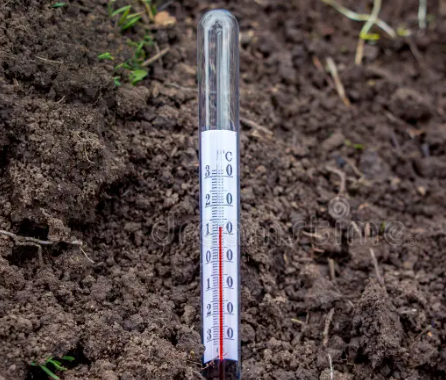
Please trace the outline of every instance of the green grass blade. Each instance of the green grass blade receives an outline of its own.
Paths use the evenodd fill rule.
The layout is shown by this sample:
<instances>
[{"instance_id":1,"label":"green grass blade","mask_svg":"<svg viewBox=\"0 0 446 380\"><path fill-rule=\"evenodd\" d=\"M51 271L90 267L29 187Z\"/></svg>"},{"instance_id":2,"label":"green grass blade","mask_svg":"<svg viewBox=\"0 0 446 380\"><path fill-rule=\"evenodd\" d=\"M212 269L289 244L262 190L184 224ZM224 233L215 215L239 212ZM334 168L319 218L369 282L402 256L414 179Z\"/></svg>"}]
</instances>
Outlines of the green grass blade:
<instances>
[{"instance_id":1,"label":"green grass blade","mask_svg":"<svg viewBox=\"0 0 446 380\"><path fill-rule=\"evenodd\" d=\"M132 5L129 5L125 6L116 10L111 13L111 17L113 17L128 10L130 10L131 6Z\"/></svg>"},{"instance_id":2,"label":"green grass blade","mask_svg":"<svg viewBox=\"0 0 446 380\"><path fill-rule=\"evenodd\" d=\"M65 367L63 367L59 361L52 359L47 362L47 363L51 363L55 368L61 371L64 371L69 370Z\"/></svg>"},{"instance_id":3,"label":"green grass blade","mask_svg":"<svg viewBox=\"0 0 446 380\"><path fill-rule=\"evenodd\" d=\"M360 38L366 40L372 41L376 41L380 39L380 35L376 33L364 33L364 35L361 31L360 36Z\"/></svg>"},{"instance_id":4,"label":"green grass blade","mask_svg":"<svg viewBox=\"0 0 446 380\"><path fill-rule=\"evenodd\" d=\"M73 361L76 359L72 356L64 356L60 359L64 360L69 361Z\"/></svg>"},{"instance_id":5,"label":"green grass blade","mask_svg":"<svg viewBox=\"0 0 446 380\"><path fill-rule=\"evenodd\" d=\"M50 370L46 367L47 366L42 365L40 367L47 375L56 380L60 380L60 378L56 375Z\"/></svg>"},{"instance_id":6,"label":"green grass blade","mask_svg":"<svg viewBox=\"0 0 446 380\"><path fill-rule=\"evenodd\" d=\"M109 17L112 17L113 11L113 4L117 1L115 0L110 0L107 6L108 10L108 13Z\"/></svg>"},{"instance_id":7,"label":"green grass blade","mask_svg":"<svg viewBox=\"0 0 446 380\"><path fill-rule=\"evenodd\" d=\"M145 35L144 37L144 41L146 45L151 46L152 46L154 42L152 36L148 35Z\"/></svg>"},{"instance_id":8,"label":"green grass blade","mask_svg":"<svg viewBox=\"0 0 446 380\"><path fill-rule=\"evenodd\" d=\"M128 21L121 29L123 31L130 28L136 24L141 18L142 17L138 15Z\"/></svg>"},{"instance_id":9,"label":"green grass blade","mask_svg":"<svg viewBox=\"0 0 446 380\"><path fill-rule=\"evenodd\" d=\"M66 6L68 4L61 2L57 2L59 3L54 3L56 4L52 5L52 8L58 8Z\"/></svg>"},{"instance_id":10,"label":"green grass blade","mask_svg":"<svg viewBox=\"0 0 446 380\"><path fill-rule=\"evenodd\" d=\"M101 60L112 60L110 61L114 60L114 59L110 52L106 52L104 53L103 53L99 55L98 54L98 59Z\"/></svg>"},{"instance_id":11,"label":"green grass blade","mask_svg":"<svg viewBox=\"0 0 446 380\"><path fill-rule=\"evenodd\" d=\"M113 77L114 83L116 87L118 87L122 85L122 83L120 81L120 76L115 76L117 77Z\"/></svg>"},{"instance_id":12,"label":"green grass blade","mask_svg":"<svg viewBox=\"0 0 446 380\"><path fill-rule=\"evenodd\" d=\"M135 51L137 55L139 55L144 46L144 41L143 41L141 42L140 42Z\"/></svg>"},{"instance_id":13,"label":"green grass blade","mask_svg":"<svg viewBox=\"0 0 446 380\"><path fill-rule=\"evenodd\" d=\"M123 14L120 18L118 22L118 26L119 26L126 22L128 18L128 14L130 13L130 8L128 8Z\"/></svg>"},{"instance_id":14,"label":"green grass blade","mask_svg":"<svg viewBox=\"0 0 446 380\"><path fill-rule=\"evenodd\" d=\"M156 4L153 4L152 0L146 0L144 1L148 4L152 11L153 15L156 15L157 13L157 8Z\"/></svg>"}]
</instances>

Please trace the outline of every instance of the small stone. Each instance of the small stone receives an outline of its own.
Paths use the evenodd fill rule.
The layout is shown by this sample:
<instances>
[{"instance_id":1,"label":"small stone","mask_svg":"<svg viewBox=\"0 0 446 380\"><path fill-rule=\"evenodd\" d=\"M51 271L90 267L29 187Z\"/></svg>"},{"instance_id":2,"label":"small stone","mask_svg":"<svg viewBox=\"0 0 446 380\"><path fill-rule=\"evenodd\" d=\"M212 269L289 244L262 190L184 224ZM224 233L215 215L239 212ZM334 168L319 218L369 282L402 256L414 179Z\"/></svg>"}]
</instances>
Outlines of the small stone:
<instances>
[{"instance_id":1,"label":"small stone","mask_svg":"<svg viewBox=\"0 0 446 380\"><path fill-rule=\"evenodd\" d=\"M426 189L422 186L418 186L417 189L418 193L422 196L424 197L426 194Z\"/></svg>"},{"instance_id":2,"label":"small stone","mask_svg":"<svg viewBox=\"0 0 446 380\"><path fill-rule=\"evenodd\" d=\"M254 328L249 324L247 323L243 323L241 329L241 331L242 341L247 343L250 342L255 342L255 336L256 336Z\"/></svg>"},{"instance_id":3,"label":"small stone","mask_svg":"<svg viewBox=\"0 0 446 380\"><path fill-rule=\"evenodd\" d=\"M117 113L121 116L133 116L140 111L143 111L147 105L147 101L150 95L149 91L146 87L140 86L141 87L129 86L123 86L118 89L116 97Z\"/></svg>"},{"instance_id":4,"label":"small stone","mask_svg":"<svg viewBox=\"0 0 446 380\"><path fill-rule=\"evenodd\" d=\"M186 324L190 325L194 322L196 315L196 309L193 307L189 305L186 305L184 308L184 312L182 318Z\"/></svg>"},{"instance_id":5,"label":"small stone","mask_svg":"<svg viewBox=\"0 0 446 380\"><path fill-rule=\"evenodd\" d=\"M415 160L414 165L416 170L420 176L427 178L446 178L446 163L443 157L426 157L424 158Z\"/></svg>"},{"instance_id":6,"label":"small stone","mask_svg":"<svg viewBox=\"0 0 446 380\"><path fill-rule=\"evenodd\" d=\"M133 233L141 229L141 223L131 222L129 222L124 225L124 230L127 232Z\"/></svg>"},{"instance_id":7,"label":"small stone","mask_svg":"<svg viewBox=\"0 0 446 380\"><path fill-rule=\"evenodd\" d=\"M114 371L110 370L106 370L108 371L104 371L101 377L104 380L118 380L118 376L116 375Z\"/></svg>"},{"instance_id":8,"label":"small stone","mask_svg":"<svg viewBox=\"0 0 446 380\"><path fill-rule=\"evenodd\" d=\"M345 140L345 136L340 132L336 132L333 134L328 138L322 142L321 146L322 150L327 151L325 152L330 152L338 148L343 145Z\"/></svg>"},{"instance_id":9,"label":"small stone","mask_svg":"<svg viewBox=\"0 0 446 380\"><path fill-rule=\"evenodd\" d=\"M389 104L391 112L397 116L408 122L431 118L432 110L427 97L410 88L399 88L392 96Z\"/></svg>"}]
</instances>

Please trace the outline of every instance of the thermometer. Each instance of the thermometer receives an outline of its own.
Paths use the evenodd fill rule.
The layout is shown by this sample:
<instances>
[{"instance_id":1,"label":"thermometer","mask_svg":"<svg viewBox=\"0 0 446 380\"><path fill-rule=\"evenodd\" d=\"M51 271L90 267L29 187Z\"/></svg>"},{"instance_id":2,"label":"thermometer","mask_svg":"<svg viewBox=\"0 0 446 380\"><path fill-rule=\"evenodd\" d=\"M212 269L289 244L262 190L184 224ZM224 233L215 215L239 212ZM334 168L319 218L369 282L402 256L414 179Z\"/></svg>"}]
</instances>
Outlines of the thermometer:
<instances>
[{"instance_id":1,"label":"thermometer","mask_svg":"<svg viewBox=\"0 0 446 380\"><path fill-rule=\"evenodd\" d=\"M238 24L234 16L224 10L213 10L204 15L198 26L198 79L199 101L200 157L201 276L202 324L202 340L205 347L203 362L204 367L203 374L206 379L240 379L240 272L239 217L240 209L239 186L239 39Z\"/></svg>"}]
</instances>

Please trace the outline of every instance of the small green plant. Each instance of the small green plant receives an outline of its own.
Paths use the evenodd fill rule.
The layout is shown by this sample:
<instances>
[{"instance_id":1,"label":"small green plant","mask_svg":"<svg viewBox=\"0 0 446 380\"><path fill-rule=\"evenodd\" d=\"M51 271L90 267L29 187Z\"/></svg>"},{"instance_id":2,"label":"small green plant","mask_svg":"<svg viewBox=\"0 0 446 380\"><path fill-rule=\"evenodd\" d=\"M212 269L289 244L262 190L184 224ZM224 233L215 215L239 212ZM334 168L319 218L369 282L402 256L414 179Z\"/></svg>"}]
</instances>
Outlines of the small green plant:
<instances>
[{"instance_id":1,"label":"small green plant","mask_svg":"<svg viewBox=\"0 0 446 380\"><path fill-rule=\"evenodd\" d=\"M147 70L141 69L137 69L129 72L129 79L132 85L134 85L136 84L145 78L148 74Z\"/></svg>"},{"instance_id":2,"label":"small green plant","mask_svg":"<svg viewBox=\"0 0 446 380\"><path fill-rule=\"evenodd\" d=\"M98 55L98 57L99 60L110 60L110 61L114 60L114 59L110 52L105 52Z\"/></svg>"},{"instance_id":3,"label":"small green plant","mask_svg":"<svg viewBox=\"0 0 446 380\"><path fill-rule=\"evenodd\" d=\"M148 47L153 46L153 40L150 35L146 35L141 41L137 42L133 41L129 41L128 45L133 48L133 55L131 59L125 62L120 64L115 67L115 71L124 70L127 72L128 79L133 86L142 80L148 75L148 70L144 67L144 62L146 58L146 55L144 47ZM121 77L114 77L115 83L116 86L122 85L120 81Z\"/></svg>"},{"instance_id":4,"label":"small green plant","mask_svg":"<svg viewBox=\"0 0 446 380\"><path fill-rule=\"evenodd\" d=\"M359 143L353 143L349 140L345 140L345 142L344 142L347 147L352 147L357 150L364 150L364 145Z\"/></svg>"},{"instance_id":5,"label":"small green plant","mask_svg":"<svg viewBox=\"0 0 446 380\"><path fill-rule=\"evenodd\" d=\"M52 8L58 8L66 6L67 4L62 2L59 2L55 3L53 6L52 4Z\"/></svg>"},{"instance_id":6,"label":"small green plant","mask_svg":"<svg viewBox=\"0 0 446 380\"><path fill-rule=\"evenodd\" d=\"M380 38L379 34L375 33L369 33L372 27L376 22L378 20L378 16L381 8L382 0L374 0L373 7L372 11L370 16L364 25L360 32L360 39L365 40L376 40Z\"/></svg>"},{"instance_id":7,"label":"small green plant","mask_svg":"<svg viewBox=\"0 0 446 380\"><path fill-rule=\"evenodd\" d=\"M119 76L115 76L114 78L113 76L114 83L116 87L118 87L122 85L121 80L120 82L121 77Z\"/></svg>"},{"instance_id":8,"label":"small green plant","mask_svg":"<svg viewBox=\"0 0 446 380\"><path fill-rule=\"evenodd\" d=\"M53 379L57 380L61 379L47 366L51 365L57 370L61 371L65 371L69 369L65 367L64 367L61 362L51 357L49 357L45 362L45 363L40 365L35 363L36 362L31 362L31 365L36 367L40 367L47 375ZM64 356L60 359L71 362L75 360L76 359L72 356Z\"/></svg>"},{"instance_id":9,"label":"small green plant","mask_svg":"<svg viewBox=\"0 0 446 380\"><path fill-rule=\"evenodd\" d=\"M362 61L365 41L377 41L381 36L377 33L370 33L371 28L376 25L388 34L390 38L394 39L398 36L402 37L406 37L410 35L410 30L404 29L399 29L396 31L390 27L387 23L378 18L379 13L381 9L382 0L373 0L373 8L370 15L357 13L350 10L340 4L335 0L320 0L324 3L331 6L339 12L348 18L355 21L366 21L360 32L355 59L355 63L359 65ZM420 29L425 29L427 25L426 20L427 22L427 0L419 0L418 17Z\"/></svg>"},{"instance_id":10,"label":"small green plant","mask_svg":"<svg viewBox=\"0 0 446 380\"><path fill-rule=\"evenodd\" d=\"M115 75L113 79L115 86L121 86L123 80L135 85L149 75L147 67L154 62L150 59L146 60L146 48L154 46L154 41L146 28L146 34L141 41L129 41L128 45L132 48L133 54L132 58L122 63L118 64L115 68ZM140 0L145 9L145 12L135 12L133 6L129 4L115 10L115 4L117 0L110 0L108 4L108 11L109 17L117 20L117 25L122 32L138 25L144 26L138 22L142 19L142 13L147 13L151 23L155 21L156 8L152 0ZM113 56L107 52L99 55L99 60L114 60ZM168 48L166 51L159 51L154 57L158 59L167 52Z\"/></svg>"},{"instance_id":11,"label":"small green plant","mask_svg":"<svg viewBox=\"0 0 446 380\"><path fill-rule=\"evenodd\" d=\"M352 11L341 5L334 0L320 0L324 3L331 6L346 17L354 21L367 21L372 18L372 15L364 14L360 14ZM392 38L396 38L396 33L387 23L377 17L374 23L384 31Z\"/></svg>"},{"instance_id":12,"label":"small green plant","mask_svg":"<svg viewBox=\"0 0 446 380\"><path fill-rule=\"evenodd\" d=\"M108 6L109 16L112 18L119 16L118 25L121 29L122 32L136 25L141 18L142 12L134 13L130 13L132 9L132 5L127 5L116 10L113 9L113 5L116 0L111 0Z\"/></svg>"},{"instance_id":13,"label":"small green plant","mask_svg":"<svg viewBox=\"0 0 446 380\"><path fill-rule=\"evenodd\" d=\"M397 28L397 32L398 36L403 37L407 37L411 35L411 31L407 28L404 26L400 26Z\"/></svg>"}]
</instances>

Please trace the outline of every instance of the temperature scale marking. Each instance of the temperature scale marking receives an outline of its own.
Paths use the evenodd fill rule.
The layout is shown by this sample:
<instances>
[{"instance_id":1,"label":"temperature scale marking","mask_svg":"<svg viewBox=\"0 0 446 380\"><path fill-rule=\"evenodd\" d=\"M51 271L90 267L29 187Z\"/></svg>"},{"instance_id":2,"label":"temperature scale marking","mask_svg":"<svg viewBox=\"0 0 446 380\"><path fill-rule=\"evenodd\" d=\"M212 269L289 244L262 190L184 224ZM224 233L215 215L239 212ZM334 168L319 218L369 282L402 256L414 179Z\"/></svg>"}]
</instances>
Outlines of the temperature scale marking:
<instances>
[{"instance_id":1,"label":"temperature scale marking","mask_svg":"<svg viewBox=\"0 0 446 380\"><path fill-rule=\"evenodd\" d=\"M202 255L203 333L205 349L204 358L204 364L217 359L222 360L239 360L239 281L238 210L239 191L238 177L237 132L228 130L209 130L201 133L201 152L200 163L202 230L201 245Z\"/></svg>"}]
</instances>

